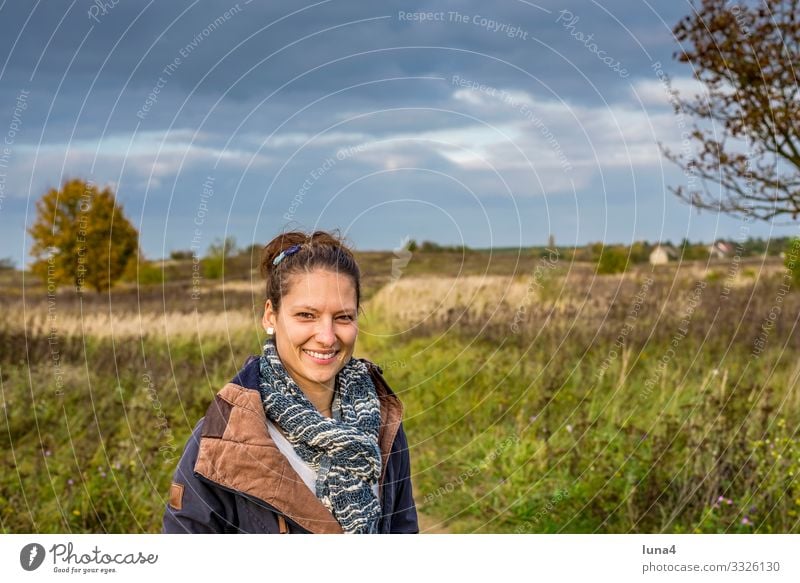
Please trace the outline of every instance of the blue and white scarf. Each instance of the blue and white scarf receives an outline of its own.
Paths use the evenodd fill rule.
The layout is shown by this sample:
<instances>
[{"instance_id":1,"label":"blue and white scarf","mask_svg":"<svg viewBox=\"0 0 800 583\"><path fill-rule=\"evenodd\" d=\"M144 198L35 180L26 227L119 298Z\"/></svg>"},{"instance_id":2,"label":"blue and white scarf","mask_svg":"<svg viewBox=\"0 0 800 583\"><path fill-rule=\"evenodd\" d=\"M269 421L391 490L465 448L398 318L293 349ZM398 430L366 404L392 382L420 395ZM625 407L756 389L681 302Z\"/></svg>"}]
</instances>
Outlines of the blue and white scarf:
<instances>
[{"instance_id":1,"label":"blue and white scarf","mask_svg":"<svg viewBox=\"0 0 800 583\"><path fill-rule=\"evenodd\" d=\"M278 355L273 337L264 344L264 352L260 358L260 391L267 417L282 429L297 453L317 474L316 496L331 512L346 533L376 533L381 515L380 503L373 490L373 485L377 484L381 473L381 454L378 443L380 420L380 407L375 387L366 365L353 357L338 374L338 393L336 397L340 410L340 420L324 417L312 404L288 373Z\"/></svg>"}]
</instances>

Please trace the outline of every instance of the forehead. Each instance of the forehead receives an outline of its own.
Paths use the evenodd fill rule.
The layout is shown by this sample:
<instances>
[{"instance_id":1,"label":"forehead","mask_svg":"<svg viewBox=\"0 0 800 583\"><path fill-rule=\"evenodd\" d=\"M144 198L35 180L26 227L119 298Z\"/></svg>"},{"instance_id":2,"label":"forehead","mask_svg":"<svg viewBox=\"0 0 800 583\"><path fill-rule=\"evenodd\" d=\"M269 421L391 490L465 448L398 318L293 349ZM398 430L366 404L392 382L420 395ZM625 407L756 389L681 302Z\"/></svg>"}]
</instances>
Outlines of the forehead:
<instances>
[{"instance_id":1,"label":"forehead","mask_svg":"<svg viewBox=\"0 0 800 583\"><path fill-rule=\"evenodd\" d=\"M347 274L318 269L308 272L301 272L290 275L288 279L288 293L283 296L283 302L289 307L313 307L320 310L329 309L356 309L356 290L351 277Z\"/></svg>"}]
</instances>

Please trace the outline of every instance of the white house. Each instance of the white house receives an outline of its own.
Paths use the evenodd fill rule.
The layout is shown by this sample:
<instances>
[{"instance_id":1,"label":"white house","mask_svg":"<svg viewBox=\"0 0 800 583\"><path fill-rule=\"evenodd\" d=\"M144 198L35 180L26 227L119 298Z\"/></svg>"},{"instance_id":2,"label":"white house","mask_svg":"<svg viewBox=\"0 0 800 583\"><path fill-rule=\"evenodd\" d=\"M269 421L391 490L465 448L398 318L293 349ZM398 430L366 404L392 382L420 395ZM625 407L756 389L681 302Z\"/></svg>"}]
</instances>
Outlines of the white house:
<instances>
[{"instance_id":1,"label":"white house","mask_svg":"<svg viewBox=\"0 0 800 583\"><path fill-rule=\"evenodd\" d=\"M663 246L659 244L654 248L649 257L649 261L651 265L660 265L667 264L672 259L677 259L677 252L671 247L667 246Z\"/></svg>"},{"instance_id":2,"label":"white house","mask_svg":"<svg viewBox=\"0 0 800 583\"><path fill-rule=\"evenodd\" d=\"M724 259L730 256L734 249L732 245L723 241L715 241L708 249L710 258L715 259Z\"/></svg>"}]
</instances>

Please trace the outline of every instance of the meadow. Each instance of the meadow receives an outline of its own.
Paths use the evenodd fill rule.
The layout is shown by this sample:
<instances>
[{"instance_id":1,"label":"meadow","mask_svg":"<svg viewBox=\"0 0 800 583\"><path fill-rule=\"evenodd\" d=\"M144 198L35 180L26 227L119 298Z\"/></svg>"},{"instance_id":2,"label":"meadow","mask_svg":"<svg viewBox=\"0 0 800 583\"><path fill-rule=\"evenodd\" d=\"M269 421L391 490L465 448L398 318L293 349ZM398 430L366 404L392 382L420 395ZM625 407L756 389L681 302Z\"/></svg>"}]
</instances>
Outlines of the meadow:
<instances>
[{"instance_id":1,"label":"meadow","mask_svg":"<svg viewBox=\"0 0 800 583\"><path fill-rule=\"evenodd\" d=\"M516 533L800 532L800 486L794 477L800 464L797 337L800 296L776 260L636 266L624 274L598 276L592 265L569 262L559 254L416 253L400 266L392 253L360 253L365 299L356 354L377 362L405 405L404 423L410 441L415 499L427 526L452 532ZM118 287L109 294L48 292L40 283L16 272L2 281L0 339L0 528L4 532L158 532L170 479L190 431L219 389L264 341L260 323L263 291L257 274L248 266L219 280L202 280L198 296L179 270L160 285Z\"/></svg>"}]
</instances>

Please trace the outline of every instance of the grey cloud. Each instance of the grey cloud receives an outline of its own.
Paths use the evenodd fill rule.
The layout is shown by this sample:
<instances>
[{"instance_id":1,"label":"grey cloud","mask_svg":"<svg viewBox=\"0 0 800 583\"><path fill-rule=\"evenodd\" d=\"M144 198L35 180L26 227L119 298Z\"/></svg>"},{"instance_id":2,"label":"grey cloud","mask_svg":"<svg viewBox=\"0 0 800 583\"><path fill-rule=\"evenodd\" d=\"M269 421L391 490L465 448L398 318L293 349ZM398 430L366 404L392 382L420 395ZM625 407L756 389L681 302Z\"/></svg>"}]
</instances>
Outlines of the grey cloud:
<instances>
[{"instance_id":1,"label":"grey cloud","mask_svg":"<svg viewBox=\"0 0 800 583\"><path fill-rule=\"evenodd\" d=\"M453 241L459 228L476 244L513 244L518 237L517 213L524 215L522 240L544 242L549 228L559 229L559 239L609 236L622 241L635 232L659 233L659 220L674 220L673 232L685 226L685 208L663 194L663 184L680 179L679 172L660 161L654 141L673 143L679 134L650 65L657 59L670 74L688 77L689 70L671 60L675 45L669 30L689 8L689 3L543 1L541 10L519 0L488 4L476 1L381 2L331 1L307 9L289 0L263 2L122 0L92 22L90 1L43 3L9 0L0 8L0 53L9 59L0 76L1 134L19 88L31 90L31 103L13 151L13 196L6 200L1 221L25 222L19 202L61 182L61 172L120 183L119 197L143 222L143 242L153 254L166 243L182 246L197 203L196 192L211 167L218 182L215 215L205 226L209 239L225 230L280 229L287 208L312 171L341 149L367 144L313 182L296 214L302 221L349 224L366 208L377 207L352 227L368 240L391 247L405 234L412 219L421 219L414 236ZM549 133L507 105L465 93L457 97L452 75L525 96ZM411 22L398 18L399 11L460 12L467 21ZM421 205L399 202L410 197L424 200L455 217L456 225L437 232L438 213L420 214ZM634 199L646 213L632 226L626 213L606 213L606 205L624 205ZM624 79L600 60L594 49L621 61L630 75ZM488 26L488 20L521 30L527 38L513 38ZM141 141L129 156L120 145L136 133ZM556 22L562 9L570 11L577 22ZM158 157L159 135L173 139ZM560 166L559 149L572 165L570 173ZM19 246L16 233L0 243Z\"/></svg>"}]
</instances>

